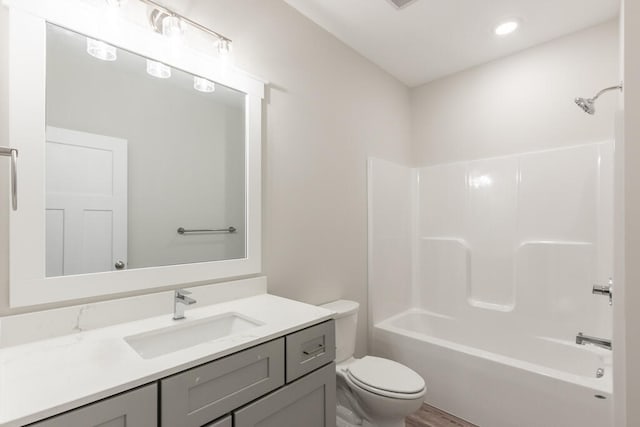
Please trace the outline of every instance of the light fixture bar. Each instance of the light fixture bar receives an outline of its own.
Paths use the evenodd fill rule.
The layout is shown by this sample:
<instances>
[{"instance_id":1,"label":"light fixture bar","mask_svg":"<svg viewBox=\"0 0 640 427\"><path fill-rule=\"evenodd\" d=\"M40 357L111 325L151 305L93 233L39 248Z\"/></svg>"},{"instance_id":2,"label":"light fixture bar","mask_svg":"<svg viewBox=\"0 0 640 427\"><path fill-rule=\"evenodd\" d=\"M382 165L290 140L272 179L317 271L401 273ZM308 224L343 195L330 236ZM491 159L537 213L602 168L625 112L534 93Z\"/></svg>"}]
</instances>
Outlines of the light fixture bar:
<instances>
[{"instance_id":1,"label":"light fixture bar","mask_svg":"<svg viewBox=\"0 0 640 427\"><path fill-rule=\"evenodd\" d=\"M143 3L147 4L165 13L170 16L179 17L182 21L187 23L193 27L199 30L215 37L220 40L231 42L231 40L223 35L200 24L158 3L153 0L138 0Z\"/></svg>"}]
</instances>

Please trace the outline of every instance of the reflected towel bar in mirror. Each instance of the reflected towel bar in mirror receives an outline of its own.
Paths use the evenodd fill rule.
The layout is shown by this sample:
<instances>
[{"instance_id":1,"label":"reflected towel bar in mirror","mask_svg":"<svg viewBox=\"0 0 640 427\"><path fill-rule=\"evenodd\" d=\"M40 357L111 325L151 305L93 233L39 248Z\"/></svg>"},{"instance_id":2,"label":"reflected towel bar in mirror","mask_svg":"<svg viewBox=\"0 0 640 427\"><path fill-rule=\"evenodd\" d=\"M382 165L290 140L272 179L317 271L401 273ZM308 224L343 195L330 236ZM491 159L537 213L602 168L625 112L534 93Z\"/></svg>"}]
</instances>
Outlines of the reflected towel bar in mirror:
<instances>
[{"instance_id":1,"label":"reflected towel bar in mirror","mask_svg":"<svg viewBox=\"0 0 640 427\"><path fill-rule=\"evenodd\" d=\"M238 230L235 227L231 226L230 227L221 229L186 229L180 226L177 230L177 233L182 235L189 234L213 233L234 233Z\"/></svg>"}]
</instances>

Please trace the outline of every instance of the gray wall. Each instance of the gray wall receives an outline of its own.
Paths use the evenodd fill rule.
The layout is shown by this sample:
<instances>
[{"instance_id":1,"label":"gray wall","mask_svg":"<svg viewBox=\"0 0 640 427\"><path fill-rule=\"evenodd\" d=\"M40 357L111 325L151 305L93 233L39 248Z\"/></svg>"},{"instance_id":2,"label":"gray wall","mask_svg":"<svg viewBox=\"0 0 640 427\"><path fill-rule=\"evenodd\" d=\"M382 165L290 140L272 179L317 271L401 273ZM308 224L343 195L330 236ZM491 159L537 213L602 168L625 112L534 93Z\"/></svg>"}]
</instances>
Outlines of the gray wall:
<instances>
[{"instance_id":1,"label":"gray wall","mask_svg":"<svg viewBox=\"0 0 640 427\"><path fill-rule=\"evenodd\" d=\"M597 102L598 115L590 116L581 111L573 102L574 97L592 97L599 89L619 84L618 21L614 20L520 52L511 56L446 77L415 89L411 93L414 162L417 166L503 155L613 139L617 97L614 93L603 97Z\"/></svg>"}]
</instances>

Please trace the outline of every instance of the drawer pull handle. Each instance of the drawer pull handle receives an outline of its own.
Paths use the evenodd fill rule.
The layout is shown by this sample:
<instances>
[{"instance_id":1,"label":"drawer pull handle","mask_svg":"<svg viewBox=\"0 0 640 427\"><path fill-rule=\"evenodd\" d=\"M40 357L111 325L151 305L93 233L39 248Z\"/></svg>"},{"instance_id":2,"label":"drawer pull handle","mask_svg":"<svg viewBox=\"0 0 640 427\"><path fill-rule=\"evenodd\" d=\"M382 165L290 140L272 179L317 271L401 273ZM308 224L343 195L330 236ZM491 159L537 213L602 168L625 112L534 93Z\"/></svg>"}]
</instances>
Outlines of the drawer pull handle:
<instances>
[{"instance_id":1,"label":"drawer pull handle","mask_svg":"<svg viewBox=\"0 0 640 427\"><path fill-rule=\"evenodd\" d=\"M319 344L316 349L312 350L303 350L303 354L307 355L308 356L314 356L323 352L324 352L324 345L320 344Z\"/></svg>"}]
</instances>

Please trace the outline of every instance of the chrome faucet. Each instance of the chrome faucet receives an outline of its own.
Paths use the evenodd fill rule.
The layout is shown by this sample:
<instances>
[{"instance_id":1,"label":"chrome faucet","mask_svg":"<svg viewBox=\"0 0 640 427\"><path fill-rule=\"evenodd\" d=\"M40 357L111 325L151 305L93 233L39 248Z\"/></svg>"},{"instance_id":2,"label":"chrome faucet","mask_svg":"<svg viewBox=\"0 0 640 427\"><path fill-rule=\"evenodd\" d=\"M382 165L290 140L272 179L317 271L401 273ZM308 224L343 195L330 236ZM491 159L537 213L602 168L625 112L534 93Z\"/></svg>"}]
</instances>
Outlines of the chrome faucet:
<instances>
[{"instance_id":1,"label":"chrome faucet","mask_svg":"<svg viewBox=\"0 0 640 427\"><path fill-rule=\"evenodd\" d=\"M582 345L591 344L605 349L612 350L612 344L611 340L604 339L585 335L580 331L576 337L576 344Z\"/></svg>"},{"instance_id":2,"label":"chrome faucet","mask_svg":"<svg viewBox=\"0 0 640 427\"><path fill-rule=\"evenodd\" d=\"M174 299L174 311L173 320L180 320L185 318L184 311L186 306L194 304L198 301L185 295L188 295L192 293L183 289L175 290Z\"/></svg>"}]
</instances>

